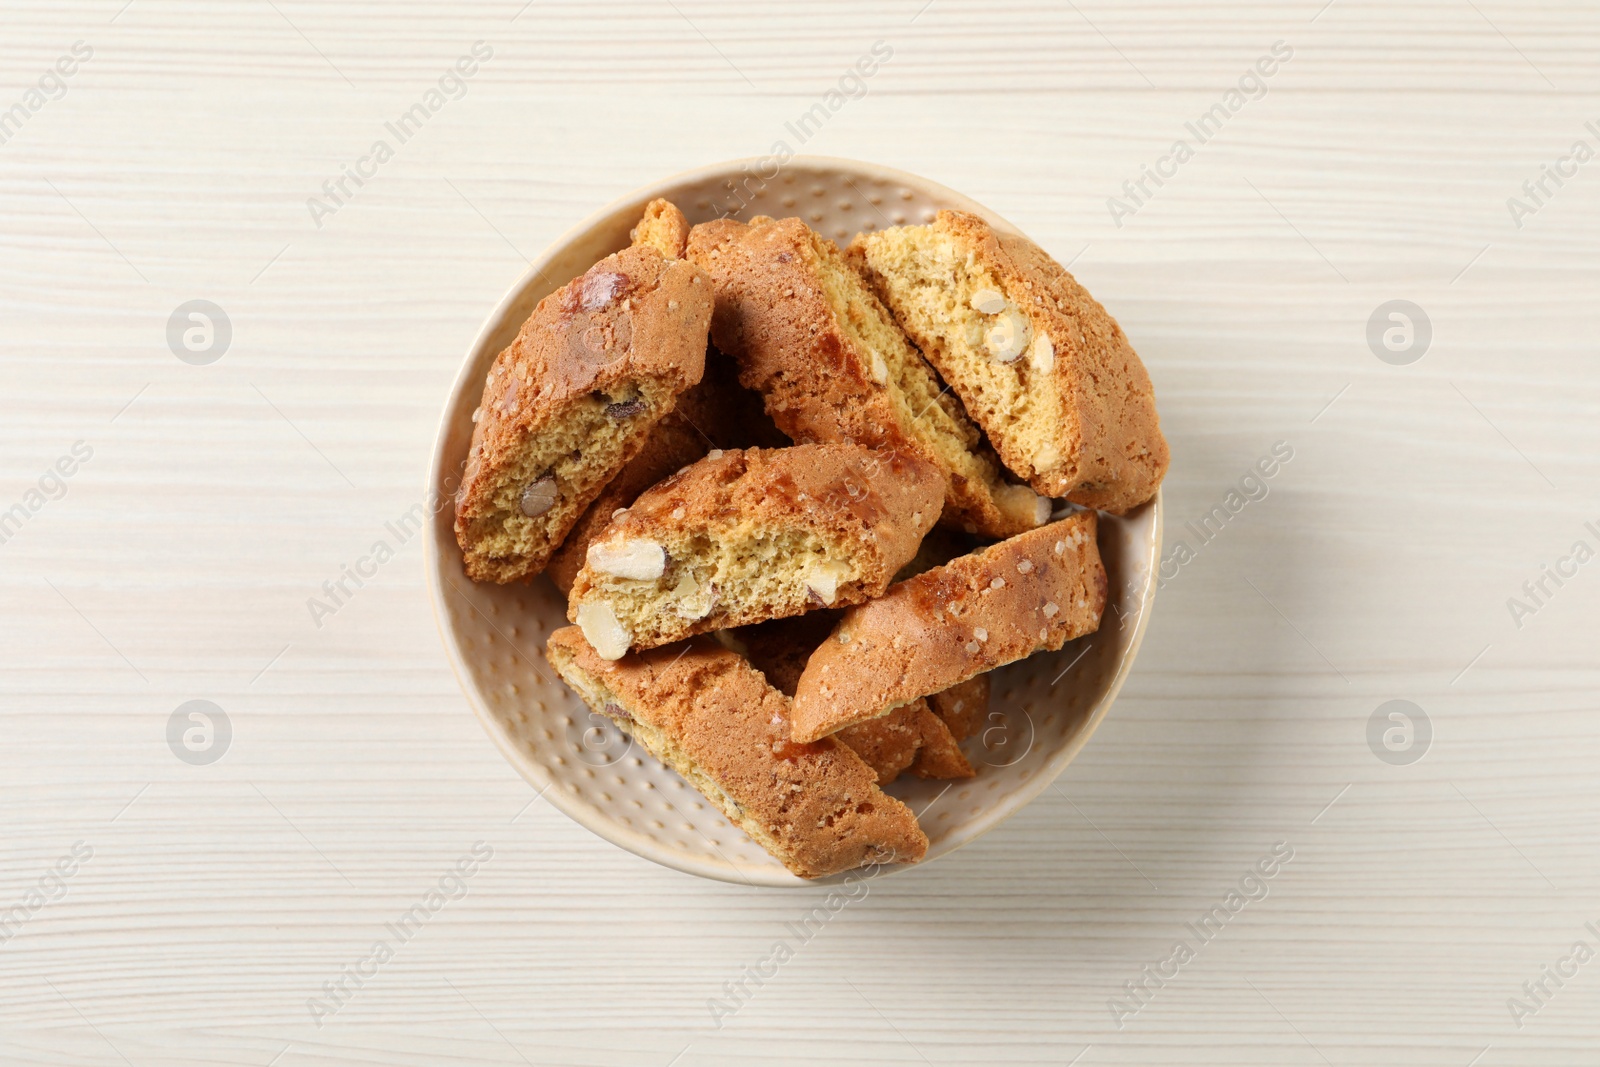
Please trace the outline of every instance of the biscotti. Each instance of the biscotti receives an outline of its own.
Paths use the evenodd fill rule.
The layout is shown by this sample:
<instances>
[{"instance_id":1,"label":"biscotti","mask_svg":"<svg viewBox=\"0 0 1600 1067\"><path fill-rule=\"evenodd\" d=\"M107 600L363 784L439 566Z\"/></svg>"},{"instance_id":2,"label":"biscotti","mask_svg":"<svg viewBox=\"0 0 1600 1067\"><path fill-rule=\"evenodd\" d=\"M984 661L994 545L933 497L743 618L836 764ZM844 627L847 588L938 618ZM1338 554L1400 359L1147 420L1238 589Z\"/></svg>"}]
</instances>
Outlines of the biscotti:
<instances>
[{"instance_id":1,"label":"biscotti","mask_svg":"<svg viewBox=\"0 0 1600 1067\"><path fill-rule=\"evenodd\" d=\"M691 424L675 410L664 417L652 430L645 445L604 488L572 528L560 546L550 557L546 573L561 592L567 593L585 561L588 546L605 530L615 512L628 506L642 493L676 471L703 457L710 447Z\"/></svg>"},{"instance_id":2,"label":"biscotti","mask_svg":"<svg viewBox=\"0 0 1600 1067\"><path fill-rule=\"evenodd\" d=\"M763 394L768 411L780 429L797 441L843 441L913 453L939 465L950 476L945 520L990 537L1004 537L1041 525L1050 516L1050 503L1026 486L1006 484L997 461L955 398L942 389L935 375L880 302L832 244L795 218L777 221L760 216L748 224L724 218L693 227L686 255L710 274L717 293L711 333L718 347L738 359L743 383Z\"/></svg>"},{"instance_id":3,"label":"biscotti","mask_svg":"<svg viewBox=\"0 0 1600 1067\"><path fill-rule=\"evenodd\" d=\"M887 785L908 769L921 777L964 778L974 774L947 722L930 710L929 702L920 700L904 705L882 717L841 730L833 736L856 752L876 772L878 785ZM839 612L817 611L805 615L771 621L738 630L734 638L742 654L765 676L769 684L791 697L810 655L833 631Z\"/></svg>"},{"instance_id":4,"label":"biscotti","mask_svg":"<svg viewBox=\"0 0 1600 1067\"><path fill-rule=\"evenodd\" d=\"M634 246L601 260L580 277L541 300L513 343L500 353L488 375L456 504L455 530L469 578L504 583L537 575L577 520L618 471L643 448L652 428L672 409L678 396L701 379L712 303L711 287L704 273L685 260L669 261L653 248Z\"/></svg>"},{"instance_id":5,"label":"biscotti","mask_svg":"<svg viewBox=\"0 0 1600 1067\"><path fill-rule=\"evenodd\" d=\"M679 259L684 257L690 228L682 211L669 201L657 197L647 205L640 222L629 232L632 244L652 247L667 259Z\"/></svg>"},{"instance_id":6,"label":"biscotti","mask_svg":"<svg viewBox=\"0 0 1600 1067\"><path fill-rule=\"evenodd\" d=\"M1154 496L1168 466L1169 454L1159 424L1149 375L1120 326L1065 269L1025 236L995 230L974 214L942 210L930 225L896 227L857 236L848 257L861 270L901 326L955 391L1009 468L1042 494L1120 515Z\"/></svg>"},{"instance_id":7,"label":"biscotti","mask_svg":"<svg viewBox=\"0 0 1600 1067\"><path fill-rule=\"evenodd\" d=\"M587 548L586 561L570 588L568 616L606 658L677 641L694 634L799 614L812 608L855 604L882 593L936 519L946 485L941 470L912 454L876 452L850 444L812 444L783 449L716 451L650 489L617 516Z\"/></svg>"},{"instance_id":8,"label":"biscotti","mask_svg":"<svg viewBox=\"0 0 1600 1067\"><path fill-rule=\"evenodd\" d=\"M923 741L909 770L915 777L939 780L974 778L976 773L947 725L930 709L928 700L914 702L921 705L918 719ZM859 730L870 727L877 719L848 729Z\"/></svg>"},{"instance_id":9,"label":"biscotti","mask_svg":"<svg viewBox=\"0 0 1600 1067\"><path fill-rule=\"evenodd\" d=\"M796 688L794 700L794 738L806 742L887 713L897 707L1039 651L1059 649L1066 641L1097 630L1107 597L1107 578L1098 550L1096 513L1083 511L896 584L882 597L846 611L829 639L813 653Z\"/></svg>"},{"instance_id":10,"label":"biscotti","mask_svg":"<svg viewBox=\"0 0 1600 1067\"><path fill-rule=\"evenodd\" d=\"M831 738L805 745L789 739L789 699L771 687L742 657L707 638L697 638L683 648L661 649L613 661L600 657L575 627L563 628L550 636L546 654L558 673L593 710L607 717L690 783L735 824L797 876L810 880L869 864L918 861L926 854L928 841L909 808L880 790L871 769L850 749Z\"/></svg>"},{"instance_id":11,"label":"biscotti","mask_svg":"<svg viewBox=\"0 0 1600 1067\"><path fill-rule=\"evenodd\" d=\"M978 733L980 727L987 721L991 688L990 674L981 674L928 697L931 709L947 726L957 742L962 742Z\"/></svg>"},{"instance_id":12,"label":"biscotti","mask_svg":"<svg viewBox=\"0 0 1600 1067\"><path fill-rule=\"evenodd\" d=\"M783 447L789 443L764 414L759 396L741 387L732 360L714 348L707 349L703 379L679 398L675 407L653 428L645 445L603 489L550 558L545 572L564 595L585 562L588 545L608 526L615 512L629 506L646 490L716 448Z\"/></svg>"}]
</instances>

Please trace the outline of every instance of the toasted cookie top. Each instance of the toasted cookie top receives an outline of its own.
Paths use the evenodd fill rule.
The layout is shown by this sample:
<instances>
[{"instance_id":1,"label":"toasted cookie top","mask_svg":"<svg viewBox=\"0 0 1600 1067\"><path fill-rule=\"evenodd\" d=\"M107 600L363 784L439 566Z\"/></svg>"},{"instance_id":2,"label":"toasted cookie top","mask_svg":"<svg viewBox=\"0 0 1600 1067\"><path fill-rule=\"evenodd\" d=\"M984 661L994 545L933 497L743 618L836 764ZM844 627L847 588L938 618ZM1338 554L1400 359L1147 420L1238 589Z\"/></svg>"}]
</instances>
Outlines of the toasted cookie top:
<instances>
[{"instance_id":1,"label":"toasted cookie top","mask_svg":"<svg viewBox=\"0 0 1600 1067\"><path fill-rule=\"evenodd\" d=\"M912 453L873 450L848 443L794 445L788 448L712 450L705 458L655 485L613 523L623 535L650 527L688 524L698 519L744 519L769 525L786 518L835 529L843 536L870 540L886 559L910 561L939 506L944 480L938 468Z\"/></svg>"},{"instance_id":2,"label":"toasted cookie top","mask_svg":"<svg viewBox=\"0 0 1600 1067\"><path fill-rule=\"evenodd\" d=\"M897 569L910 559L940 510L946 483L939 468L913 455L874 451L845 443L714 452L655 486L622 511L589 544L585 563L570 588L568 614L601 653L614 658L628 649L651 648L699 633L803 613L813 608L857 603L884 592Z\"/></svg>"},{"instance_id":3,"label":"toasted cookie top","mask_svg":"<svg viewBox=\"0 0 1600 1067\"><path fill-rule=\"evenodd\" d=\"M718 294L711 329L716 345L739 360L742 382L763 395L770 416L785 433L799 441L842 441L918 454L939 465L950 475L945 520L996 538L1036 527L1048 517L1049 507L1029 487L1004 483L997 460L954 396L949 393L876 296L835 247L800 220L756 217L749 224L724 218L693 227L686 255L710 274Z\"/></svg>"},{"instance_id":4,"label":"toasted cookie top","mask_svg":"<svg viewBox=\"0 0 1600 1067\"><path fill-rule=\"evenodd\" d=\"M510 461L530 435L538 433L574 399L605 392L640 378L666 379L682 391L701 379L713 296L706 274L686 261L668 261L652 247L632 246L601 260L580 276L541 300L512 343L498 355L487 377L458 500L471 500L482 474Z\"/></svg>"},{"instance_id":5,"label":"toasted cookie top","mask_svg":"<svg viewBox=\"0 0 1600 1067\"><path fill-rule=\"evenodd\" d=\"M925 854L928 840L905 804L881 792L871 769L849 748L831 739L804 745L789 738L789 701L737 654L708 638L610 661L600 658L575 627L565 627L550 636L546 653L563 677L575 682L587 701L597 701L627 730L629 718L644 728L632 730L656 754L684 775L735 822L793 872L810 879L877 862L915 862Z\"/></svg>"},{"instance_id":6,"label":"toasted cookie top","mask_svg":"<svg viewBox=\"0 0 1600 1067\"><path fill-rule=\"evenodd\" d=\"M939 692L979 674L1046 649L1053 649L1098 627L1107 594L1107 581L1096 543L1096 513L1087 510L955 560L893 586L885 596L847 610L830 638L811 656L793 697L796 740L813 740L852 724L867 721L914 699Z\"/></svg>"}]
</instances>

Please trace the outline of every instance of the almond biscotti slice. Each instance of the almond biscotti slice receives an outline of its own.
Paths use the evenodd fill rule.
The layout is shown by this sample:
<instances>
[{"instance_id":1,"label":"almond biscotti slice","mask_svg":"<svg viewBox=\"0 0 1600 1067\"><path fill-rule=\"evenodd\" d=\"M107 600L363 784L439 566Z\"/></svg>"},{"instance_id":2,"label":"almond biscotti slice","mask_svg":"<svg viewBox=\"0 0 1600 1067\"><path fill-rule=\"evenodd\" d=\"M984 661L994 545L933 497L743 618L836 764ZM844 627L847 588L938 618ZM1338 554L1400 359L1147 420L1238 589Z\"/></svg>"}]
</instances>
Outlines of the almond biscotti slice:
<instances>
[{"instance_id":1,"label":"almond biscotti slice","mask_svg":"<svg viewBox=\"0 0 1600 1067\"><path fill-rule=\"evenodd\" d=\"M591 708L606 716L697 789L731 821L800 878L819 878L869 864L920 861L929 844L909 807L878 789L873 772L852 750L832 739L804 745L789 738L789 702L740 656L703 636L680 648L657 649L615 661L600 657L575 626L552 633L545 652L554 668Z\"/></svg>"},{"instance_id":2,"label":"almond biscotti slice","mask_svg":"<svg viewBox=\"0 0 1600 1067\"><path fill-rule=\"evenodd\" d=\"M966 778L975 774L946 723L929 709L928 702L920 700L901 706L883 717L840 730L834 737L857 753L875 772L879 786L886 785L908 770L925 778ZM775 620L738 630L734 638L740 650L773 687L791 697L812 652L830 635L837 620L838 611L817 611L801 616Z\"/></svg>"},{"instance_id":3,"label":"almond biscotti slice","mask_svg":"<svg viewBox=\"0 0 1600 1067\"><path fill-rule=\"evenodd\" d=\"M657 647L699 633L799 614L812 608L855 604L882 593L936 519L946 489L942 471L914 455L878 452L848 444L813 444L781 449L716 451L645 492L592 542L569 594L568 619L578 624L599 653L614 660L628 651Z\"/></svg>"},{"instance_id":4,"label":"almond biscotti slice","mask_svg":"<svg viewBox=\"0 0 1600 1067\"><path fill-rule=\"evenodd\" d=\"M847 611L828 640L812 655L796 688L794 700L794 738L807 742L883 715L904 704L1042 650L1057 650L1067 641L1098 629L1107 594L1107 578L1098 550L1096 512L1082 510L1059 521L963 557L891 587L885 596Z\"/></svg>"},{"instance_id":5,"label":"almond biscotti slice","mask_svg":"<svg viewBox=\"0 0 1600 1067\"><path fill-rule=\"evenodd\" d=\"M504 583L536 576L576 521L614 475L643 448L652 428L672 409L678 396L701 379L712 303L711 287L704 273L685 260L668 261L653 248L634 246L601 260L581 276L542 299L513 342L497 357L488 375L456 504L455 529L469 578Z\"/></svg>"},{"instance_id":6,"label":"almond biscotti slice","mask_svg":"<svg viewBox=\"0 0 1600 1067\"><path fill-rule=\"evenodd\" d=\"M950 479L944 520L990 537L1003 537L1036 527L1049 519L1050 504L1026 486L1008 484L995 457L954 396L942 389L933 371L833 243L794 218L778 220L758 216L748 225L729 218L696 225L690 232L687 256L710 275L717 290L712 329L717 346L739 360L743 383L763 394L769 413L783 432L799 441L844 441L917 454L945 469Z\"/></svg>"},{"instance_id":7,"label":"almond biscotti slice","mask_svg":"<svg viewBox=\"0 0 1600 1067\"><path fill-rule=\"evenodd\" d=\"M576 523L550 559L545 572L565 595L585 561L588 546L609 524L615 512L632 504L644 491L716 448L783 447L789 443L765 415L759 395L741 387L733 361L713 347L707 350L703 380L679 397L676 407L655 426L642 450L610 481Z\"/></svg>"},{"instance_id":8,"label":"almond biscotti slice","mask_svg":"<svg viewBox=\"0 0 1600 1067\"><path fill-rule=\"evenodd\" d=\"M1149 375L1119 325L1062 266L1024 236L996 231L976 215L942 210L931 225L897 227L857 236L848 253L903 328L959 396L1009 468L1042 494L1119 514L1153 497L1166 471L1170 453L1161 432Z\"/></svg>"}]
</instances>

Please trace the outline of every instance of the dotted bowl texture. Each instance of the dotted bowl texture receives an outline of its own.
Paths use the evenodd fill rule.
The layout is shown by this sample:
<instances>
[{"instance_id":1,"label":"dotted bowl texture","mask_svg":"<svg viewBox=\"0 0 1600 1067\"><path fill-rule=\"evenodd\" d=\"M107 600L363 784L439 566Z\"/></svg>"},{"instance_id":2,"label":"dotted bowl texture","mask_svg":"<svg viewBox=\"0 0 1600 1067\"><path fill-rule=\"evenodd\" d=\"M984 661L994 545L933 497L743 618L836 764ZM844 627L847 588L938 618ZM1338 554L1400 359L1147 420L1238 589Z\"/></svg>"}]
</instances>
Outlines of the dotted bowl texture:
<instances>
[{"instance_id":1,"label":"dotted bowl texture","mask_svg":"<svg viewBox=\"0 0 1600 1067\"><path fill-rule=\"evenodd\" d=\"M428 533L427 575L444 643L461 684L485 728L533 790L601 837L650 860L691 874L743 884L779 887L802 884L681 779L586 706L558 680L542 655L547 634L566 624L564 599L547 579L507 586L472 583L464 574L450 506L441 506ZM978 773L972 780L950 783L904 778L888 788L917 812L932 844L923 865L890 868L881 873L915 870L977 838L1045 790L1083 746L1110 706L1134 660L1152 603L1161 535L1160 497L1120 520L1102 516L1100 541L1111 586L1104 621L1098 633L995 672L989 719L964 746ZM492 312L466 357L442 417L429 476L431 498L446 502L459 482L472 434L471 416L489 368L540 299L626 243L647 201L666 196L695 223L721 216L798 216L842 247L859 231L930 220L941 207L977 212L998 228L1015 231L1009 223L960 194L914 175L854 161L801 155L779 169L765 160L738 160L673 177L621 199L566 234L540 256Z\"/></svg>"}]
</instances>

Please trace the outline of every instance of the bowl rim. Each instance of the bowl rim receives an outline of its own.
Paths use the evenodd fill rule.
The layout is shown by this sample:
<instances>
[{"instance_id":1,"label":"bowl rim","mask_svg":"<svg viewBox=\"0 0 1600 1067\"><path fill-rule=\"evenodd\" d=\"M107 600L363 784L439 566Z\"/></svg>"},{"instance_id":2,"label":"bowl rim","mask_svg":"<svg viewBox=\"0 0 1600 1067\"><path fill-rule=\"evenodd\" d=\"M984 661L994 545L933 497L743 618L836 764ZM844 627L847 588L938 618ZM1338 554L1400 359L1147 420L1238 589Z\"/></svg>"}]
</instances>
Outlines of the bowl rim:
<instances>
[{"instance_id":1,"label":"bowl rim","mask_svg":"<svg viewBox=\"0 0 1600 1067\"><path fill-rule=\"evenodd\" d=\"M479 722L513 768L558 810L597 836L640 857L686 874L752 887L793 888L829 884L859 871L809 881L778 869L771 878L754 879L736 868L724 867L676 851L581 804L569 804L554 779L506 731L472 679L456 633L447 620L441 562L441 523L436 512L425 528L424 564L431 609L456 680ZM471 373L490 338L503 328L507 314L568 246L625 211L641 211L650 200L690 183L739 175L772 157L743 157L674 173L615 198L554 238L527 266L483 320L459 366L439 418L426 472L426 498L442 510L455 498L441 489L454 414L478 375ZM1144 562L1142 587L1135 590L1139 611L1114 675L1072 739L1051 756L1038 771L1009 794L1007 803L977 818L951 845L915 864L896 864L874 869L874 875L921 868L974 842L1033 802L1054 783L1088 743L1119 696L1141 648L1157 591L1159 558L1164 532L1162 494L1159 488L1155 496L1135 511L1149 509L1152 532ZM990 209L955 190L911 172L848 158L818 155L792 155L781 166L841 170L870 179L894 181L938 195L1002 228L1021 233L1014 225ZM927 808L957 783L951 781ZM1141 561L1135 553L1128 563L1136 567Z\"/></svg>"}]
</instances>

